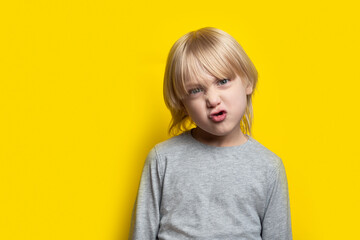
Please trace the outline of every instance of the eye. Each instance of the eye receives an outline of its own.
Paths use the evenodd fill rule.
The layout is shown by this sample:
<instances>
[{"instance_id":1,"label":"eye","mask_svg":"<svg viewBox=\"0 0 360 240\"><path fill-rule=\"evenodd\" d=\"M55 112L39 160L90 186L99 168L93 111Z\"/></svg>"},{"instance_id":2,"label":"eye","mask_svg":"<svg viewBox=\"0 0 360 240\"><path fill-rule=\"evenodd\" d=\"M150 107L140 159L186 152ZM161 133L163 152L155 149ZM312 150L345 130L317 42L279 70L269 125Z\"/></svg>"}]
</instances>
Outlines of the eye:
<instances>
[{"instance_id":1,"label":"eye","mask_svg":"<svg viewBox=\"0 0 360 240\"><path fill-rule=\"evenodd\" d=\"M200 88L195 88L190 90L189 89L189 94L195 94L200 92L203 90Z\"/></svg>"},{"instance_id":2,"label":"eye","mask_svg":"<svg viewBox=\"0 0 360 240\"><path fill-rule=\"evenodd\" d=\"M229 79L221 79L223 80L219 80L218 83L219 85L223 85L227 83L228 83Z\"/></svg>"}]
</instances>

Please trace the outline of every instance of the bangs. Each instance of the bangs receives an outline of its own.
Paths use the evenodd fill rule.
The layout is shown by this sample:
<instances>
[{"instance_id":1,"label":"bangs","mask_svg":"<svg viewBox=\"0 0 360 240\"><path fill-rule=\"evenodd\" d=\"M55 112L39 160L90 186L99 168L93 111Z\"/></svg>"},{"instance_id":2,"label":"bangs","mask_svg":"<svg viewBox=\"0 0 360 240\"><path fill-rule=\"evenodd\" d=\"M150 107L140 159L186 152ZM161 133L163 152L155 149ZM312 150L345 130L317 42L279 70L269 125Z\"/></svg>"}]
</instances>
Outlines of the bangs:
<instances>
[{"instance_id":1,"label":"bangs","mask_svg":"<svg viewBox=\"0 0 360 240\"><path fill-rule=\"evenodd\" d=\"M188 44L178 62L179 63L175 68L175 74L174 78L178 97L182 100L188 93L186 87L186 83L191 83L195 85L201 85L210 78L221 79L231 79L235 78L237 74L242 74L239 71L239 66L233 54L227 49L219 43L215 43L205 39L198 38Z\"/></svg>"}]
</instances>

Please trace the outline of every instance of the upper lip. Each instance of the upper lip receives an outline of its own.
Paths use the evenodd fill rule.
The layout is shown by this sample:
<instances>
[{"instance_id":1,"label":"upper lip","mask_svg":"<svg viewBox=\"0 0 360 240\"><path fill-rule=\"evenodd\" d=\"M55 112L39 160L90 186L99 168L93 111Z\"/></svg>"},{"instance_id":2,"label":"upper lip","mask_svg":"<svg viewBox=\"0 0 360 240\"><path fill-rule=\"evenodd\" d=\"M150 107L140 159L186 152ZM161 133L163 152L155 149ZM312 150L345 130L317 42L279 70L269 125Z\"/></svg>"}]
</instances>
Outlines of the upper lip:
<instances>
[{"instance_id":1,"label":"upper lip","mask_svg":"<svg viewBox=\"0 0 360 240\"><path fill-rule=\"evenodd\" d=\"M225 112L227 111L223 110L219 109L221 110L215 110L210 113L210 118L211 118L215 115L221 112L227 113Z\"/></svg>"}]
</instances>

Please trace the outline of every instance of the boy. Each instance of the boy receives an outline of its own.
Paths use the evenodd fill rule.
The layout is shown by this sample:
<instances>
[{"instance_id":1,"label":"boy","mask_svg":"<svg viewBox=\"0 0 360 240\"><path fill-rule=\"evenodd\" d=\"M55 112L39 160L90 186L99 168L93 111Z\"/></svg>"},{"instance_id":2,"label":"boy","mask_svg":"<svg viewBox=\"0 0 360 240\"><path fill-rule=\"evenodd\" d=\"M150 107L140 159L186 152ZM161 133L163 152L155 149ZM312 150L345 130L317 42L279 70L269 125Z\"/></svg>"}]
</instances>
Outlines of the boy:
<instances>
[{"instance_id":1,"label":"boy","mask_svg":"<svg viewBox=\"0 0 360 240\"><path fill-rule=\"evenodd\" d=\"M239 44L228 34L216 28L203 28L184 35L173 46L168 57L164 80L164 100L172 115L169 133L181 133L159 144L151 150L146 159L133 212L129 239L145 240L199 239L288 240L292 239L292 234L287 179L283 163L279 157L251 137L252 104L251 100L257 81L257 70ZM197 127L189 129L192 123Z\"/></svg>"}]
</instances>

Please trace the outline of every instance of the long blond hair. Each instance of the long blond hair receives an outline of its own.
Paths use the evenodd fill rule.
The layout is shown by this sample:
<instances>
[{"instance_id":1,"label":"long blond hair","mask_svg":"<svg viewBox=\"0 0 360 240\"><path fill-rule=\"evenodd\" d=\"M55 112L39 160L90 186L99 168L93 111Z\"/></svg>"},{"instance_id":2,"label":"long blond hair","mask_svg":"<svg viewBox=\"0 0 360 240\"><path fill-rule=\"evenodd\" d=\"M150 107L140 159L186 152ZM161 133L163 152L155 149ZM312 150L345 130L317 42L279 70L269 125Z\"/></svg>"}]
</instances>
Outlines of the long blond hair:
<instances>
[{"instance_id":1,"label":"long blond hair","mask_svg":"<svg viewBox=\"0 0 360 240\"><path fill-rule=\"evenodd\" d=\"M258 74L256 68L239 43L230 35L222 30L210 27L206 27L187 33L175 42L170 51L167 60L164 78L163 91L165 103L172 115L172 119L169 125L168 134L175 135L188 130L195 124L186 113L182 100L186 94L185 82L189 79L198 79L205 72L219 79L232 78L236 75L240 77L244 83L251 84L253 90L251 94L247 95L247 106L243 118L241 119L240 126L243 133L251 135L251 129L253 117L252 99L258 78Z\"/></svg>"}]
</instances>

